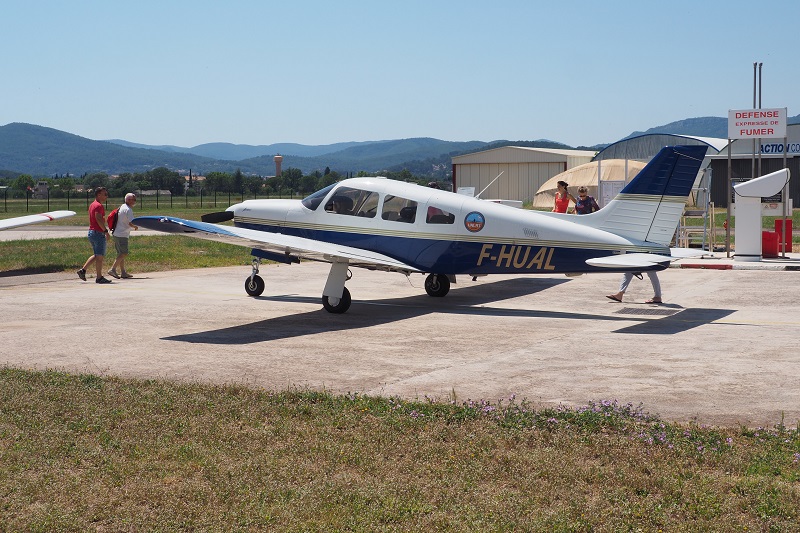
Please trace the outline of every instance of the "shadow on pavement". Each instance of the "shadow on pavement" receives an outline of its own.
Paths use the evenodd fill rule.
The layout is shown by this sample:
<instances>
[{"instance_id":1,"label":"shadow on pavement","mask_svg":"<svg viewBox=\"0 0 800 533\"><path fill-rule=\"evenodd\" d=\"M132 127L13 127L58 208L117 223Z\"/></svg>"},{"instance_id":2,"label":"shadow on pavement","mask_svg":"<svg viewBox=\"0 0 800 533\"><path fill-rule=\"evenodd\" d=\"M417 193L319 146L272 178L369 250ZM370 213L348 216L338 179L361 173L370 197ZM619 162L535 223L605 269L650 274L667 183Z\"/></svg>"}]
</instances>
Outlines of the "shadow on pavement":
<instances>
[{"instance_id":1,"label":"shadow on pavement","mask_svg":"<svg viewBox=\"0 0 800 533\"><path fill-rule=\"evenodd\" d=\"M507 280L455 289L445 298L432 298L426 295L376 300L355 300L347 313L339 315L329 313L321 308L310 312L272 318L235 326L167 337L162 340L223 345L242 345L336 331L356 330L422 316L431 313L450 314L454 316L487 316L549 319L594 320L629 323L638 320L642 323L617 331L621 333L674 334L690 329L728 315L734 311L693 309L683 311L672 316L658 319L574 312L521 309L486 305L492 302L530 295L548 290L570 280L539 279ZM320 305L320 298L290 296L258 297L259 300L303 303Z\"/></svg>"}]
</instances>

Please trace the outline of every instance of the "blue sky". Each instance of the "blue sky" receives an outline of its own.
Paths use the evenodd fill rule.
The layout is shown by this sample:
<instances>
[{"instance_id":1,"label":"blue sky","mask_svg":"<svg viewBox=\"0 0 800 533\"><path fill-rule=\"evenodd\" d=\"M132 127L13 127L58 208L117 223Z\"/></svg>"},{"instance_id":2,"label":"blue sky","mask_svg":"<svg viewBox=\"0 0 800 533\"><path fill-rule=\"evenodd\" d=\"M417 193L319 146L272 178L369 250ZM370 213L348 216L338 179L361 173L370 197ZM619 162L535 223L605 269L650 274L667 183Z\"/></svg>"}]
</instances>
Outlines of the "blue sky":
<instances>
[{"instance_id":1,"label":"blue sky","mask_svg":"<svg viewBox=\"0 0 800 533\"><path fill-rule=\"evenodd\" d=\"M727 115L727 110L753 107L753 61L763 62L762 107L787 107L789 116L800 114L800 48L796 39L800 2L784 0L766 2L682 0L664 1L475 1L471 0L333 1L300 0L284 1L65 1L5 0L0 8L0 40L0 125L15 122L38 124L96 140L117 138L140 143L191 146L214 141L256 145L283 142L310 144L425 137L456 141L531 140L545 138L573 145L613 142L635 131L690 117Z\"/></svg>"}]
</instances>

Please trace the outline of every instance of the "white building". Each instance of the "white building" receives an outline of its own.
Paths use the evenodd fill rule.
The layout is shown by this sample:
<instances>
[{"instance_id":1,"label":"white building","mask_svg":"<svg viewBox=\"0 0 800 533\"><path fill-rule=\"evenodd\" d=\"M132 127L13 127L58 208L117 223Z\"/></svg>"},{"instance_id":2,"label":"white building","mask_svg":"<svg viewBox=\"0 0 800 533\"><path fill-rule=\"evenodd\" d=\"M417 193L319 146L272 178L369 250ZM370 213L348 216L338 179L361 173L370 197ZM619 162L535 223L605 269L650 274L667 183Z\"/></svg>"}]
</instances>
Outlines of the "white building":
<instances>
[{"instance_id":1,"label":"white building","mask_svg":"<svg viewBox=\"0 0 800 533\"><path fill-rule=\"evenodd\" d=\"M509 146L458 156L452 157L454 191L462 187L474 187L475 196L488 187L482 194L480 198L489 199L519 200L527 203L532 201L538 189L553 176L577 166L591 161L597 152L592 151L520 147ZM502 171L502 177L495 179Z\"/></svg>"}]
</instances>

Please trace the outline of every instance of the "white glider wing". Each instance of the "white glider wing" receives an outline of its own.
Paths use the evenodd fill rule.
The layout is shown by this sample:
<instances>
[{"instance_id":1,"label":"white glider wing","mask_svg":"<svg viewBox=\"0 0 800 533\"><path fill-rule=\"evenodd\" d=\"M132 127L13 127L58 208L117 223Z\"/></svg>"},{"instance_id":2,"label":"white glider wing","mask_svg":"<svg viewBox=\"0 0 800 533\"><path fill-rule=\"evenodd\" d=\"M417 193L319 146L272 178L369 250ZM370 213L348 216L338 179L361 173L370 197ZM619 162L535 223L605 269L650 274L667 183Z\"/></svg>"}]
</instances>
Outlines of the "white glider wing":
<instances>
[{"instance_id":1,"label":"white glider wing","mask_svg":"<svg viewBox=\"0 0 800 533\"><path fill-rule=\"evenodd\" d=\"M228 243L260 250L284 257L289 260L306 259L332 263L347 260L350 265L359 267L406 272L419 272L419 270L404 263L383 254L348 246L271 232L193 221L172 217L145 216L134 219L133 223L147 229Z\"/></svg>"},{"instance_id":2,"label":"white glider wing","mask_svg":"<svg viewBox=\"0 0 800 533\"><path fill-rule=\"evenodd\" d=\"M0 230L5 230L17 227L45 222L47 222L58 219L73 216L77 213L73 211L61 210L59 211L55 211L6 219L0 221Z\"/></svg>"}]
</instances>

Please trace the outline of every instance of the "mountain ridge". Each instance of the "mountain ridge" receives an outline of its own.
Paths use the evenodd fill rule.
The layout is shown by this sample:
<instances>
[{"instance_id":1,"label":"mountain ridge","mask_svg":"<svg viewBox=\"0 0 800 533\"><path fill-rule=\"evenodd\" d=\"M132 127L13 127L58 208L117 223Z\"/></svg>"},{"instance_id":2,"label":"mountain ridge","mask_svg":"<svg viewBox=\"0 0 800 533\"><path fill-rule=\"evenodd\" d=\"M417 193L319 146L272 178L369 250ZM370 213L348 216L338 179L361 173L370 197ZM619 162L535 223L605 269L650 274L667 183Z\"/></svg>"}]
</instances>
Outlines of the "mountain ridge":
<instances>
[{"instance_id":1,"label":"mountain ridge","mask_svg":"<svg viewBox=\"0 0 800 533\"><path fill-rule=\"evenodd\" d=\"M0 171L3 175L24 173L35 176L76 175L98 172L113 174L144 171L159 167L188 172L190 168L197 174L212 172L233 172L237 170L253 175L273 175L275 167L273 157L278 154L283 156L282 168L298 168L306 174L327 168L343 173L364 171L371 172L408 170L416 175L440 178L449 172L452 156L510 145L571 149L569 145L544 139L533 141L446 141L427 137L374 141L344 142L325 145L304 145L296 143L277 143L269 145L248 145L219 142L204 144L189 148L170 145L144 145L118 139L106 140L92 140L48 127L22 123L10 123L0 127ZM636 131L621 140L645 134L664 133L705 137L727 138L727 117L697 117L677 121L643 131ZM800 114L788 119L789 124L800 123ZM599 150L608 144L576 148Z\"/></svg>"}]
</instances>

